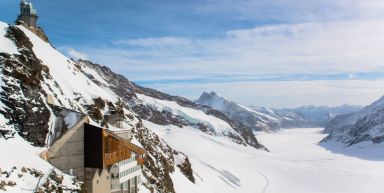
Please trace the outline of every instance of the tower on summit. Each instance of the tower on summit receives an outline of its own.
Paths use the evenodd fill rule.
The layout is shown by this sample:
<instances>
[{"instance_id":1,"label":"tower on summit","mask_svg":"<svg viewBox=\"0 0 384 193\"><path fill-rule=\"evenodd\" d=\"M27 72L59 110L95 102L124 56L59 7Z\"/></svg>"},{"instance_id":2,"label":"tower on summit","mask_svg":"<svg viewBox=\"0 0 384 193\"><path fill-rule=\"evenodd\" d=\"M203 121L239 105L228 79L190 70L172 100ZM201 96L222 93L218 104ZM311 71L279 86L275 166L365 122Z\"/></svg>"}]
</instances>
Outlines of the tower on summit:
<instances>
[{"instance_id":1,"label":"tower on summit","mask_svg":"<svg viewBox=\"0 0 384 193\"><path fill-rule=\"evenodd\" d=\"M27 27L35 29L37 28L37 21L38 17L36 9L33 8L32 3L25 1L27 0L22 0L20 3L20 13L18 17L16 22L17 24L21 24Z\"/></svg>"}]
</instances>

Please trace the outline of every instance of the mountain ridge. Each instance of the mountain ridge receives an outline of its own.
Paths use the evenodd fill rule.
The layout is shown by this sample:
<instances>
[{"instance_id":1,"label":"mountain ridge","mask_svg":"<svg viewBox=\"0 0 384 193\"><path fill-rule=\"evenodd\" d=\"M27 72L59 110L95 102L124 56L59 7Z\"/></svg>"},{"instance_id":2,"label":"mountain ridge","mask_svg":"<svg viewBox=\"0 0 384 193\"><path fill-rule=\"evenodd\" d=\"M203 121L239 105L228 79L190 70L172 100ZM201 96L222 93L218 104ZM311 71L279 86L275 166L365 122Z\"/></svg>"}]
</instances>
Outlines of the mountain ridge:
<instances>
[{"instance_id":1,"label":"mountain ridge","mask_svg":"<svg viewBox=\"0 0 384 193\"><path fill-rule=\"evenodd\" d=\"M335 115L357 111L361 107L346 105L334 107L318 106L305 106L291 109L287 108L279 109L273 109L262 107L256 107L252 106L248 107L244 106L220 96L213 92L203 92L199 98L194 102L211 107L222 112L238 122L243 123L247 126L252 128L255 131L272 131L284 128L325 127Z\"/></svg>"}]
</instances>

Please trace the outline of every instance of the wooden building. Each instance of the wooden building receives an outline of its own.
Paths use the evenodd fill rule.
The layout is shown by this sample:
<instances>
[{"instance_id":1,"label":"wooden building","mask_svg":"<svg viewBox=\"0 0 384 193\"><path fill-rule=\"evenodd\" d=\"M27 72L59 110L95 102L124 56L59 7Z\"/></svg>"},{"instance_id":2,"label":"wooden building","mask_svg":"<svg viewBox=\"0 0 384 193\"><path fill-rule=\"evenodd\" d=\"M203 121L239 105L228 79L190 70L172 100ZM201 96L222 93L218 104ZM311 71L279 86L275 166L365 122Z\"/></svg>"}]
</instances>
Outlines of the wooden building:
<instances>
[{"instance_id":1,"label":"wooden building","mask_svg":"<svg viewBox=\"0 0 384 193\"><path fill-rule=\"evenodd\" d=\"M146 152L143 149L127 140L130 134L130 130L122 130L118 132L114 132L107 129L96 126L90 124L90 118L86 115L66 109L61 109L55 106L54 111L56 118L55 127L48 138L49 140L49 147L40 156L62 171L71 175L77 176L79 180L84 181L88 193L137 193L141 180L141 169L144 162L142 155Z\"/></svg>"}]
</instances>

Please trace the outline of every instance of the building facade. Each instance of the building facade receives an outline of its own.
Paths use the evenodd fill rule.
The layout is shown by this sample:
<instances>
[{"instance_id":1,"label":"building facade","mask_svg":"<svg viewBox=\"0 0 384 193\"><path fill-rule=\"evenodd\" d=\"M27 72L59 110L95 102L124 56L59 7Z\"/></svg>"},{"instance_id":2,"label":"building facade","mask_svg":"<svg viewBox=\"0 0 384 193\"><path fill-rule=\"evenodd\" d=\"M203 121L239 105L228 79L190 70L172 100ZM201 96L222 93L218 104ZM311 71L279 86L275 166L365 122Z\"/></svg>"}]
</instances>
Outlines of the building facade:
<instances>
[{"instance_id":1,"label":"building facade","mask_svg":"<svg viewBox=\"0 0 384 193\"><path fill-rule=\"evenodd\" d=\"M133 154L132 157L126 160L121 161L116 164L113 165L111 171L111 191L114 193L137 193L138 187L141 182L141 166L137 161L136 154Z\"/></svg>"},{"instance_id":2,"label":"building facade","mask_svg":"<svg viewBox=\"0 0 384 193\"><path fill-rule=\"evenodd\" d=\"M28 3L26 0L22 0L20 3L20 13L18 17L16 22L17 24L21 24L27 27L35 29L36 27L37 29L37 21L38 17L36 9L33 8L32 3Z\"/></svg>"},{"instance_id":3,"label":"building facade","mask_svg":"<svg viewBox=\"0 0 384 193\"><path fill-rule=\"evenodd\" d=\"M55 167L68 174L75 176L80 180L84 182L88 193L137 193L141 180L141 171L144 161L142 155L145 153L143 149L129 142L130 134L130 130L123 130L116 132L95 126L90 124L90 118L86 115L66 109L55 108L53 108L56 118L55 127L48 137L48 143L50 146L40 156L49 162Z\"/></svg>"}]
</instances>

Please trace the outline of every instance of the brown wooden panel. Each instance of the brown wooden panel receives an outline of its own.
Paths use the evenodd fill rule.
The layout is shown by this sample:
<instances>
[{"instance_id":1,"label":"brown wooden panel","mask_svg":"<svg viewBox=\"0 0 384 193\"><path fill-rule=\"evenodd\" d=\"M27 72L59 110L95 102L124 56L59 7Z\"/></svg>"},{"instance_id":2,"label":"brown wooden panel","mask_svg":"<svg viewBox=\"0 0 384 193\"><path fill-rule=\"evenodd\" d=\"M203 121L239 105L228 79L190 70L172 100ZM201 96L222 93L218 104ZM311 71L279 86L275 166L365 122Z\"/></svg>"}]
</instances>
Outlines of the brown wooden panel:
<instances>
[{"instance_id":1,"label":"brown wooden panel","mask_svg":"<svg viewBox=\"0 0 384 193\"><path fill-rule=\"evenodd\" d=\"M106 130L103 130L104 146L104 162L106 166L109 166L114 164L120 161L128 159L131 157L131 152L136 152L137 154L141 154L145 152L143 149L135 145L116 135Z\"/></svg>"}]
</instances>

